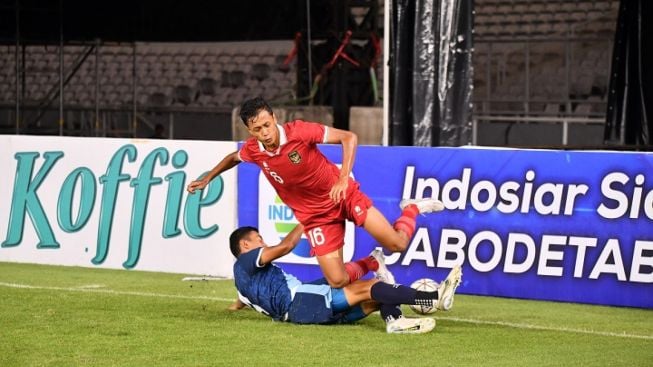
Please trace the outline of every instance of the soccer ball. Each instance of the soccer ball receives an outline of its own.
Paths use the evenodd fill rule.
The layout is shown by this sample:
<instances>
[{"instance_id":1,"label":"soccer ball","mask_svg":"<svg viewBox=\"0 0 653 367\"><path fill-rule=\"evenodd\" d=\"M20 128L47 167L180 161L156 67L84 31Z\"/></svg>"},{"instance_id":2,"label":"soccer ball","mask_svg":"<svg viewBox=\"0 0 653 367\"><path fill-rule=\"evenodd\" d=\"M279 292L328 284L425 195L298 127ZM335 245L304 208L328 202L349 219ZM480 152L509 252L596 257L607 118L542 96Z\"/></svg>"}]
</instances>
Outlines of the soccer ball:
<instances>
[{"instance_id":1,"label":"soccer ball","mask_svg":"<svg viewBox=\"0 0 653 367\"><path fill-rule=\"evenodd\" d=\"M440 285L435 281L428 278L423 278L415 281L411 284L411 287L419 291L432 292L436 291ZM426 314L430 314L436 312L437 308L433 307L414 305L408 306L416 313L425 315Z\"/></svg>"}]
</instances>

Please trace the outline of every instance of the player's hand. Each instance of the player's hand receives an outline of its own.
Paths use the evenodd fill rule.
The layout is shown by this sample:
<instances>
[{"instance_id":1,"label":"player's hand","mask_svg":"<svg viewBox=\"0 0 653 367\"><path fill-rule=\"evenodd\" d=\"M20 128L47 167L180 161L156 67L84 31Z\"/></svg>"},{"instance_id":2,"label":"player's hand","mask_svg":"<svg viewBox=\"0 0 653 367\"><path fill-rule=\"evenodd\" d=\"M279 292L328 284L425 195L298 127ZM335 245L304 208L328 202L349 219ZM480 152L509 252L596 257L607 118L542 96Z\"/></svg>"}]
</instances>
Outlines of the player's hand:
<instances>
[{"instance_id":1,"label":"player's hand","mask_svg":"<svg viewBox=\"0 0 653 367\"><path fill-rule=\"evenodd\" d=\"M245 306L246 305L239 300L237 300L235 301L229 307L228 305L228 310L231 311L235 311L243 309Z\"/></svg>"},{"instance_id":2,"label":"player's hand","mask_svg":"<svg viewBox=\"0 0 653 367\"><path fill-rule=\"evenodd\" d=\"M205 179L199 179L201 180L196 180L191 182L187 187L187 191L192 194L197 190L201 190L205 188L208 185L209 181Z\"/></svg>"},{"instance_id":3,"label":"player's hand","mask_svg":"<svg viewBox=\"0 0 653 367\"><path fill-rule=\"evenodd\" d=\"M343 177L345 178L340 178L332 188L329 195L331 200L335 203L339 203L342 200L346 198L346 193L348 186L348 177Z\"/></svg>"}]
</instances>

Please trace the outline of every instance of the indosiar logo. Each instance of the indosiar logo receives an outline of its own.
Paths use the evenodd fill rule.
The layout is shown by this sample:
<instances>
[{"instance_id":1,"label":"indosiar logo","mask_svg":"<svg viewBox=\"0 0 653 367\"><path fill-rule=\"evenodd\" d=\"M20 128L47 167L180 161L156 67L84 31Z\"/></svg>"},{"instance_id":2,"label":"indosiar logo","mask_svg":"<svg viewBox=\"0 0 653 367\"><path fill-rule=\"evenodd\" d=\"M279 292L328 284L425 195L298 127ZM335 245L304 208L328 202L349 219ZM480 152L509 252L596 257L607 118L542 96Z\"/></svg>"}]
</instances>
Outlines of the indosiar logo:
<instances>
[{"instance_id":1,"label":"indosiar logo","mask_svg":"<svg viewBox=\"0 0 653 367\"><path fill-rule=\"evenodd\" d=\"M274 202L273 204L268 205L268 209L267 216L268 220L273 222L276 233L279 240L283 240L294 228L298 223L291 208L284 203L278 195L275 195ZM303 235L300 243L293 249L292 253L298 256L306 258L310 257L310 243Z\"/></svg>"},{"instance_id":2,"label":"indosiar logo","mask_svg":"<svg viewBox=\"0 0 653 367\"><path fill-rule=\"evenodd\" d=\"M262 173L259 174L259 202L258 213L259 231L263 238L272 245L276 243L271 239L283 240L288 234L298 223L291 208L284 203ZM303 264L318 264L316 259L310 256L310 243L304 234L300 242L291 253L281 258L277 261L284 263ZM346 262L352 259L354 251L354 232L355 228L352 222L346 222L345 244L343 251L343 260Z\"/></svg>"}]
</instances>

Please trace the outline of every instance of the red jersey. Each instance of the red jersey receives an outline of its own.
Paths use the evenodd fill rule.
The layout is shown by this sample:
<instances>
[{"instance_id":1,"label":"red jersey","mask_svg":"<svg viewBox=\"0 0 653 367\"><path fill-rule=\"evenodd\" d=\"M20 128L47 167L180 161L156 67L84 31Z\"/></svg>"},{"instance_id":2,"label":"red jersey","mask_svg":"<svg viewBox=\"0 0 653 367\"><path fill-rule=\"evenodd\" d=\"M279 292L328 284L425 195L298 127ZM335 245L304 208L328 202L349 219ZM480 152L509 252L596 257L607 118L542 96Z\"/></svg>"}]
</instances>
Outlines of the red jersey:
<instances>
[{"instance_id":1,"label":"red jersey","mask_svg":"<svg viewBox=\"0 0 653 367\"><path fill-rule=\"evenodd\" d=\"M316 145L327 141L328 127L318 123L296 120L278 126L280 143L279 148L274 152L268 152L260 142L253 137L248 138L238 153L240 161L250 162L259 166L284 203L292 209L299 222L305 225L315 225L332 222L336 219L345 219L334 217L334 213L339 213L339 204L335 204L329 197L330 190L337 181L341 170L325 157ZM359 184L350 178L346 196L349 197L351 192L358 189Z\"/></svg>"}]
</instances>

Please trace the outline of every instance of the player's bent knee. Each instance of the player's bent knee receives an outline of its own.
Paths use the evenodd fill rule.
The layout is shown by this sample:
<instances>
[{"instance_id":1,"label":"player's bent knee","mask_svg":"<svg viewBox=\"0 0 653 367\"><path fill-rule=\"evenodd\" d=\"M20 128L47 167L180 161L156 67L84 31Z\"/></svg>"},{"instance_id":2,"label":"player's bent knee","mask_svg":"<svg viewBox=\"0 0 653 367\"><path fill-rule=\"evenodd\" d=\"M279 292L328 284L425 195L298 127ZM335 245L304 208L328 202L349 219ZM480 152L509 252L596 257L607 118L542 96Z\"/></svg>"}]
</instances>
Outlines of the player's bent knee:
<instances>
[{"instance_id":1,"label":"player's bent knee","mask_svg":"<svg viewBox=\"0 0 653 367\"><path fill-rule=\"evenodd\" d=\"M326 277L327 281L332 288L340 288L344 287L349 284L349 278L347 274L345 274L347 273L336 276L328 276Z\"/></svg>"},{"instance_id":2,"label":"player's bent knee","mask_svg":"<svg viewBox=\"0 0 653 367\"><path fill-rule=\"evenodd\" d=\"M398 243L394 242L396 243L392 243L386 246L387 249L394 252L403 252L408 247L408 243Z\"/></svg>"},{"instance_id":3,"label":"player's bent knee","mask_svg":"<svg viewBox=\"0 0 653 367\"><path fill-rule=\"evenodd\" d=\"M349 278L342 280L336 282L328 280L329 284L332 288L342 288L348 285L349 283Z\"/></svg>"}]
</instances>

